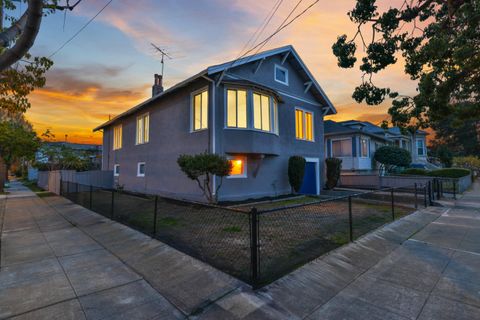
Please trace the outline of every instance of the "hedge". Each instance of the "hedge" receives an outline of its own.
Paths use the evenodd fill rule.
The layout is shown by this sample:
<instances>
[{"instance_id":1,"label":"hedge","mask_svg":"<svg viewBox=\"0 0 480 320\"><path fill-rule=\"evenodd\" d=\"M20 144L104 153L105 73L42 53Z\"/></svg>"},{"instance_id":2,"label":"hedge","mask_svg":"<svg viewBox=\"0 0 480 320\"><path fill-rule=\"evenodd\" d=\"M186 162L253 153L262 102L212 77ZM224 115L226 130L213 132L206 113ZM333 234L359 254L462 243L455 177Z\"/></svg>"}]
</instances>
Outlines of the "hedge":
<instances>
[{"instance_id":1,"label":"hedge","mask_svg":"<svg viewBox=\"0 0 480 320\"><path fill-rule=\"evenodd\" d=\"M402 174L411 175L418 175L435 177L452 178L459 178L470 175L471 174L470 170L461 168L447 168L429 171L427 171L423 169L414 168L410 168L403 171L402 170Z\"/></svg>"}]
</instances>

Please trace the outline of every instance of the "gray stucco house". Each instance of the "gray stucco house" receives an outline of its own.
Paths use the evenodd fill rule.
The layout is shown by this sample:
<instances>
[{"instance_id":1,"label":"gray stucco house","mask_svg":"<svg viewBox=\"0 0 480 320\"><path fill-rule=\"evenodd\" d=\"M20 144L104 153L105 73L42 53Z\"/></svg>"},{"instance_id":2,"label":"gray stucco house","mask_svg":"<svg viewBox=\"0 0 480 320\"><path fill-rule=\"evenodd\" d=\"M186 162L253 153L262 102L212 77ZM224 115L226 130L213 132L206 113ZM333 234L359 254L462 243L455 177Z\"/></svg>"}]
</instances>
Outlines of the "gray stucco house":
<instances>
[{"instance_id":1,"label":"gray stucco house","mask_svg":"<svg viewBox=\"0 0 480 320\"><path fill-rule=\"evenodd\" d=\"M208 152L225 155L232 160L233 168L231 175L225 179L217 197L220 201L273 196L291 192L287 174L288 160L291 155L300 155L306 158L307 166L302 193L319 194L323 184L324 142L324 116L337 113L335 108L292 46L285 46L234 61L210 67L164 91L161 76L156 75L151 98L115 117L93 130L103 130L103 170L113 170L116 182L127 190L198 200L204 200L196 184L182 173L176 162L179 155ZM220 183L216 178L212 184Z\"/></svg>"},{"instance_id":2,"label":"gray stucco house","mask_svg":"<svg viewBox=\"0 0 480 320\"><path fill-rule=\"evenodd\" d=\"M393 145L408 150L412 156L412 166L424 166L430 168L436 167L433 164L429 163L427 157L426 140L427 132L418 129L415 135L408 133L403 133L399 127L393 127L385 129L366 121L351 120L339 122L329 120L324 121L325 153L328 157L336 157L342 159L342 169L343 173L351 173L355 172L366 173L377 170L372 160L376 150L383 145Z\"/></svg>"}]
</instances>

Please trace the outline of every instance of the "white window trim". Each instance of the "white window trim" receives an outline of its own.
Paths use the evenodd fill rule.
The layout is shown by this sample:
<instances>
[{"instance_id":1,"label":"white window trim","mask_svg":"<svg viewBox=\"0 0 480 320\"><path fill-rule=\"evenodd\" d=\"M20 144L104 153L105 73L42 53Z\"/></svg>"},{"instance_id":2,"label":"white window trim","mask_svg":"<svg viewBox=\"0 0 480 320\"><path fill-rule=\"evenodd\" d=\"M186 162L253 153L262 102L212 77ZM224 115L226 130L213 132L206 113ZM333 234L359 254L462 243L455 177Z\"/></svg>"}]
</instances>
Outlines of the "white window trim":
<instances>
[{"instance_id":1,"label":"white window trim","mask_svg":"<svg viewBox=\"0 0 480 320\"><path fill-rule=\"evenodd\" d=\"M137 165L137 177L145 177L145 174L146 166L145 162L138 162ZM142 175L140 172L140 166L143 165L144 165L144 172Z\"/></svg>"},{"instance_id":2,"label":"white window trim","mask_svg":"<svg viewBox=\"0 0 480 320\"><path fill-rule=\"evenodd\" d=\"M228 174L227 179L231 179L246 178L248 177L247 157L245 156L227 156L227 159L230 160L242 160L244 165L243 166L244 170L243 174L239 175L229 175Z\"/></svg>"},{"instance_id":3,"label":"white window trim","mask_svg":"<svg viewBox=\"0 0 480 320\"><path fill-rule=\"evenodd\" d=\"M415 145L417 154L417 156L425 157L426 155L425 144L425 140L420 138L417 138L416 141ZM417 142L420 141L422 142L422 147L423 153L421 154L418 153L419 148Z\"/></svg>"},{"instance_id":4,"label":"white window trim","mask_svg":"<svg viewBox=\"0 0 480 320\"><path fill-rule=\"evenodd\" d=\"M352 141L351 137L349 138L332 138L331 140L330 147L330 151L331 157L340 158L353 158L353 150L351 150L351 155L347 156L338 156L333 155L333 142L336 141L340 141L347 140L351 142ZM352 144L351 143L350 147L351 145L351 149L352 148Z\"/></svg>"},{"instance_id":5,"label":"white window trim","mask_svg":"<svg viewBox=\"0 0 480 320\"><path fill-rule=\"evenodd\" d=\"M135 127L136 131L135 136L135 145L141 145L149 143L150 139L150 118L149 112L146 112L136 117L136 123ZM149 118L148 138L148 140L147 142L145 142L145 137L143 138L144 142L139 142L138 131L138 121L141 117L142 119L146 116L148 116ZM143 128L143 133L145 130L145 128ZM143 122L144 124L144 121Z\"/></svg>"},{"instance_id":6,"label":"white window trim","mask_svg":"<svg viewBox=\"0 0 480 320\"><path fill-rule=\"evenodd\" d=\"M114 164L114 166L113 170L114 176L119 176L119 171L118 174L116 169L121 167L120 166L119 164Z\"/></svg>"},{"instance_id":7,"label":"white window trim","mask_svg":"<svg viewBox=\"0 0 480 320\"><path fill-rule=\"evenodd\" d=\"M210 114L208 114L207 125L207 127L205 128L195 130L194 127L194 120L195 122L194 115L194 97L199 94L200 94L206 91L208 96L208 102L207 109L209 109L210 99L209 90L209 86L205 86L201 88L190 93L190 133L195 133L204 131L209 129L209 124ZM206 112L209 113L210 109Z\"/></svg>"},{"instance_id":8,"label":"white window trim","mask_svg":"<svg viewBox=\"0 0 480 320\"><path fill-rule=\"evenodd\" d=\"M370 158L369 152L370 148L369 143L370 145L370 139L365 137L360 137L359 142L359 158L364 158L362 159ZM362 156L362 140L366 140L367 142L367 156Z\"/></svg>"},{"instance_id":9,"label":"white window trim","mask_svg":"<svg viewBox=\"0 0 480 320\"><path fill-rule=\"evenodd\" d=\"M274 80L277 82L288 86L289 84L289 74L288 69L281 66L277 64L275 64L274 71ZM286 81L285 82L278 80L276 76L277 72L277 69L281 70L285 72Z\"/></svg>"},{"instance_id":10,"label":"white window trim","mask_svg":"<svg viewBox=\"0 0 480 320\"><path fill-rule=\"evenodd\" d=\"M300 141L311 142L313 143L316 142L315 127L315 115L313 111L299 107L295 107L294 117L295 127L295 136L296 140ZM305 115L305 113L310 113L312 116L312 131L313 139L311 140L307 140L306 135L306 116L302 117L303 123L303 130L304 130L303 134L304 138L300 139L296 137L296 110L299 110L303 112L303 115Z\"/></svg>"},{"instance_id":11,"label":"white window trim","mask_svg":"<svg viewBox=\"0 0 480 320\"><path fill-rule=\"evenodd\" d=\"M251 97L250 102L251 100L251 112L252 118L251 125L252 125L251 129L255 131L267 133L272 133L278 135L278 103L272 95L253 90L249 90ZM270 124L270 128L273 129L268 131L260 129L254 127L254 120L255 122L254 116L255 112L254 111L254 99L253 97L255 93L261 96L269 96L269 106ZM276 106L276 112L274 111ZM247 108L248 110L248 105Z\"/></svg>"}]
</instances>

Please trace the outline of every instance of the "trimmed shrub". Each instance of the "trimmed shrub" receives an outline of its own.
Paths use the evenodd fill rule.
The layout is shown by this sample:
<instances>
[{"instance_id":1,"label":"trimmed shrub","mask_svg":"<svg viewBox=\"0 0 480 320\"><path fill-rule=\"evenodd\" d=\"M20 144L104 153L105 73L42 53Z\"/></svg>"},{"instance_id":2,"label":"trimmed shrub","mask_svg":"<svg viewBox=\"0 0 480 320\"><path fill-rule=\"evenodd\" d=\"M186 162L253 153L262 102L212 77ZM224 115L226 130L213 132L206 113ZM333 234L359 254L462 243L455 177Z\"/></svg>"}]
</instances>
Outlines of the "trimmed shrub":
<instances>
[{"instance_id":1,"label":"trimmed shrub","mask_svg":"<svg viewBox=\"0 0 480 320\"><path fill-rule=\"evenodd\" d=\"M300 189L303 182L303 178L305 173L305 169L306 161L303 157L299 156L292 156L289 158L288 167L288 174L289 182L293 192L298 192Z\"/></svg>"},{"instance_id":2,"label":"trimmed shrub","mask_svg":"<svg viewBox=\"0 0 480 320\"><path fill-rule=\"evenodd\" d=\"M333 189L337 184L340 177L342 160L337 158L328 158L324 161L326 162L327 174L326 188L329 189Z\"/></svg>"},{"instance_id":3,"label":"trimmed shrub","mask_svg":"<svg viewBox=\"0 0 480 320\"><path fill-rule=\"evenodd\" d=\"M412 161L410 152L404 149L398 147L392 146L383 146L376 150L374 155L374 159L378 162L382 164L386 169L389 173L395 167L408 167Z\"/></svg>"},{"instance_id":4,"label":"trimmed shrub","mask_svg":"<svg viewBox=\"0 0 480 320\"><path fill-rule=\"evenodd\" d=\"M435 177L454 178L459 178L470 175L471 171L467 169L459 168L448 168L444 169L440 169L431 171L426 174L429 176Z\"/></svg>"},{"instance_id":5,"label":"trimmed shrub","mask_svg":"<svg viewBox=\"0 0 480 320\"><path fill-rule=\"evenodd\" d=\"M401 174L410 175L420 175L424 176L428 174L428 172L426 170L418 168L409 168L402 171Z\"/></svg>"}]
</instances>

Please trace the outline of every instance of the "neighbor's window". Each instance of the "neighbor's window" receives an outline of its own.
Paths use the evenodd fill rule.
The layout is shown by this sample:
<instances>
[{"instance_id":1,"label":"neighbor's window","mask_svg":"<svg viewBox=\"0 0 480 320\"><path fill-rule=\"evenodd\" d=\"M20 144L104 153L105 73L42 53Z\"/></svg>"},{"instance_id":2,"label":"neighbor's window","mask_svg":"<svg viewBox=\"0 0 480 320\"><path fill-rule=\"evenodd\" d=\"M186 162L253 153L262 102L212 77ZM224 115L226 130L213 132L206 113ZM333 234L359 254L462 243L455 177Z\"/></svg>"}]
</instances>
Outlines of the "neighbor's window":
<instances>
[{"instance_id":1,"label":"neighbor's window","mask_svg":"<svg viewBox=\"0 0 480 320\"><path fill-rule=\"evenodd\" d=\"M363 157L368 157L368 139L364 138L361 138L360 141L360 148L361 146L360 152L360 156Z\"/></svg>"},{"instance_id":2,"label":"neighbor's window","mask_svg":"<svg viewBox=\"0 0 480 320\"><path fill-rule=\"evenodd\" d=\"M247 128L247 90L227 89L227 127L240 128Z\"/></svg>"},{"instance_id":3,"label":"neighbor's window","mask_svg":"<svg viewBox=\"0 0 480 320\"><path fill-rule=\"evenodd\" d=\"M120 166L119 164L115 164L114 166L114 170L113 170L114 172L114 176L119 176L120 172Z\"/></svg>"},{"instance_id":4,"label":"neighbor's window","mask_svg":"<svg viewBox=\"0 0 480 320\"><path fill-rule=\"evenodd\" d=\"M314 141L313 115L311 112L306 111L299 109L295 109L296 136L297 139L301 140Z\"/></svg>"},{"instance_id":5,"label":"neighbor's window","mask_svg":"<svg viewBox=\"0 0 480 320\"><path fill-rule=\"evenodd\" d=\"M137 165L137 177L144 177L145 175L145 162L139 162Z\"/></svg>"},{"instance_id":6,"label":"neighbor's window","mask_svg":"<svg viewBox=\"0 0 480 320\"><path fill-rule=\"evenodd\" d=\"M332 157L348 157L352 156L352 140L350 139L344 139L340 140L333 140L332 143Z\"/></svg>"},{"instance_id":7,"label":"neighbor's window","mask_svg":"<svg viewBox=\"0 0 480 320\"><path fill-rule=\"evenodd\" d=\"M419 140L416 140L417 149L417 153L420 157L421 156L425 155L424 148L424 141L422 139L417 139Z\"/></svg>"},{"instance_id":8,"label":"neighbor's window","mask_svg":"<svg viewBox=\"0 0 480 320\"><path fill-rule=\"evenodd\" d=\"M208 89L193 95L193 104L192 108L193 118L193 122L192 127L194 131L206 129L208 128Z\"/></svg>"},{"instance_id":9,"label":"neighbor's window","mask_svg":"<svg viewBox=\"0 0 480 320\"><path fill-rule=\"evenodd\" d=\"M232 170L230 171L230 175L227 177L236 178L243 178L247 177L246 165L247 165L246 161L246 157L234 156L236 157L229 157L229 161L231 162L232 166Z\"/></svg>"},{"instance_id":10,"label":"neighbor's window","mask_svg":"<svg viewBox=\"0 0 480 320\"><path fill-rule=\"evenodd\" d=\"M136 140L136 144L141 144L148 143L149 141L149 114L147 113L137 117L137 121Z\"/></svg>"},{"instance_id":11,"label":"neighbor's window","mask_svg":"<svg viewBox=\"0 0 480 320\"><path fill-rule=\"evenodd\" d=\"M113 150L116 150L121 149L122 145L122 125L117 125L119 126L115 126L113 130Z\"/></svg>"},{"instance_id":12,"label":"neighbor's window","mask_svg":"<svg viewBox=\"0 0 480 320\"><path fill-rule=\"evenodd\" d=\"M253 106L254 128L256 129L266 131L274 131L272 127L272 119L274 118L274 114L273 110L276 106L276 104L272 104L273 99L269 96L257 93L253 93Z\"/></svg>"},{"instance_id":13,"label":"neighbor's window","mask_svg":"<svg viewBox=\"0 0 480 320\"><path fill-rule=\"evenodd\" d=\"M275 65L275 69L274 74L275 72L274 78L275 76L275 81L279 82L283 84L288 85L288 69L282 67L278 65Z\"/></svg>"}]
</instances>

